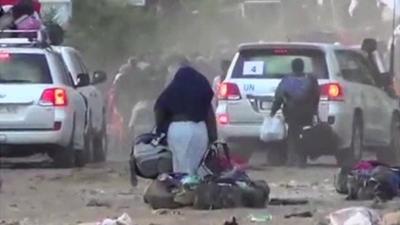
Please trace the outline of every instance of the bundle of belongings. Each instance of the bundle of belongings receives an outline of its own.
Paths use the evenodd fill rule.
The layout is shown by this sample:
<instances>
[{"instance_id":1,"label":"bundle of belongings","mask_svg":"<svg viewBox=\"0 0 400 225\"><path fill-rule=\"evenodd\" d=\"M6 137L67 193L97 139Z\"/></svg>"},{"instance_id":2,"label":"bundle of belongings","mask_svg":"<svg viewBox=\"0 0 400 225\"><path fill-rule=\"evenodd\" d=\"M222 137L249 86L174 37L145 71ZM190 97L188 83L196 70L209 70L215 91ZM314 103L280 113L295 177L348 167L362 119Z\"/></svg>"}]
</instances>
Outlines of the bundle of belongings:
<instances>
[{"instance_id":1,"label":"bundle of belongings","mask_svg":"<svg viewBox=\"0 0 400 225\"><path fill-rule=\"evenodd\" d=\"M196 176L191 176L181 173L173 173L172 164L172 154L167 147L164 134L158 135L153 133L139 136L135 141L130 160L131 174L131 179L132 183L136 183L136 176L153 180L146 190L144 196L144 201L154 209L167 208L172 209L182 207L191 206L196 209L204 210L241 207L264 208L269 200L269 187L265 181L252 181L243 169L232 164L228 147L226 143L222 142L217 142L212 144L204 155L198 168L198 172Z\"/></svg>"},{"instance_id":2,"label":"bundle of belongings","mask_svg":"<svg viewBox=\"0 0 400 225\"><path fill-rule=\"evenodd\" d=\"M40 3L36 0L15 0L13 1L10 0L1 2L0 15L0 30L38 30L42 28L42 24L40 16ZM27 37L25 36L29 34L20 34L20 36Z\"/></svg>"},{"instance_id":3,"label":"bundle of belongings","mask_svg":"<svg viewBox=\"0 0 400 225\"><path fill-rule=\"evenodd\" d=\"M0 0L0 23L1 37L12 38L20 37L29 38L37 38L37 31L45 31L46 37L52 45L59 45L63 42L64 38L64 32L62 28L57 24L50 22L43 24L40 13L41 7L41 3L37 0ZM6 31L14 31L12 32L4 32Z\"/></svg>"},{"instance_id":4,"label":"bundle of belongings","mask_svg":"<svg viewBox=\"0 0 400 225\"><path fill-rule=\"evenodd\" d=\"M347 195L346 200L375 200L384 201L391 200L398 195L400 187L400 167L391 167L380 162L371 160L372 161L361 161L357 163L352 167L340 168L338 172L335 176L335 188L338 193Z\"/></svg>"}]
</instances>

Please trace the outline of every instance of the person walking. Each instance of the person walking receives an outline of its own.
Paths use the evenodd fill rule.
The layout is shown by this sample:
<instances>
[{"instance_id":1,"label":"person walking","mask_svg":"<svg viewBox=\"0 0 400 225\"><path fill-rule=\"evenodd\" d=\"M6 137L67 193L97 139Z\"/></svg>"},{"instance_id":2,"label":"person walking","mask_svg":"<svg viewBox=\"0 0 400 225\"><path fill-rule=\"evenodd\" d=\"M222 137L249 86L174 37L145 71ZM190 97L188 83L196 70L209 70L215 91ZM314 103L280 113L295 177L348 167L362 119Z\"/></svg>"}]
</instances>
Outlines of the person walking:
<instances>
[{"instance_id":1,"label":"person walking","mask_svg":"<svg viewBox=\"0 0 400 225\"><path fill-rule=\"evenodd\" d=\"M173 168L174 172L179 172L186 173L190 175L196 175L198 167L207 149L210 142L214 142L217 138L216 125L215 117L212 105L213 91L207 79L200 73L187 64L179 68L172 80L159 97L156 102L154 108L158 133L166 133L168 145L173 155Z\"/></svg>"},{"instance_id":2,"label":"person walking","mask_svg":"<svg viewBox=\"0 0 400 225\"><path fill-rule=\"evenodd\" d=\"M307 161L307 156L301 147L300 138L302 127L312 125L314 119L318 112L318 108L320 96L320 92L318 82L316 78L310 75L306 75L304 72L304 62L301 58L297 58L292 61L292 68L293 74L287 76L282 79L276 91L274 100L271 111L270 116L274 117L278 110L282 109L285 120L288 125L288 136L287 140L288 158L288 165L291 166L304 167Z\"/></svg>"}]
</instances>

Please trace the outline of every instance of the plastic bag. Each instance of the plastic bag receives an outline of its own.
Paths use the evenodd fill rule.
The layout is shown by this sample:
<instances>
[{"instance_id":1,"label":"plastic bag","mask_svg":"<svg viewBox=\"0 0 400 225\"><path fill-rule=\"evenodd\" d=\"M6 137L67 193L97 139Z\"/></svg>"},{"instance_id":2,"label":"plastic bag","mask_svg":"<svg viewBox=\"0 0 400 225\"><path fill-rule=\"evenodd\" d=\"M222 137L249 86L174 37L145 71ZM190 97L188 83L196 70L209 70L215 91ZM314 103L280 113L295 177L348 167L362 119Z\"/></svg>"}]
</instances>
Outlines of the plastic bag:
<instances>
[{"instance_id":1,"label":"plastic bag","mask_svg":"<svg viewBox=\"0 0 400 225\"><path fill-rule=\"evenodd\" d=\"M283 117L279 116L274 116L276 117L266 117L261 127L260 134L260 139L265 142L272 142L281 141L285 139L286 135L286 125L284 120Z\"/></svg>"},{"instance_id":2,"label":"plastic bag","mask_svg":"<svg viewBox=\"0 0 400 225\"><path fill-rule=\"evenodd\" d=\"M329 216L331 225L377 225L381 224L381 218L377 212L371 209L366 208L362 207L353 207L349 208L345 208L330 214Z\"/></svg>"}]
</instances>

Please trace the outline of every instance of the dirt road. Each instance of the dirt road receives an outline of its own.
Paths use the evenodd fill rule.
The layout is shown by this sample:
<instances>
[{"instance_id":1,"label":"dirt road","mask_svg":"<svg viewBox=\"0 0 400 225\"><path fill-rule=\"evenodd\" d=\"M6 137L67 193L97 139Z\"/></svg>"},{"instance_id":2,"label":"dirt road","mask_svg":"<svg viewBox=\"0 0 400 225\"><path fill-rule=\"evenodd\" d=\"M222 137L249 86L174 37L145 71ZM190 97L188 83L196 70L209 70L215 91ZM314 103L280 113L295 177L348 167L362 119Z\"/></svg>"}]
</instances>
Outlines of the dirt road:
<instances>
[{"instance_id":1,"label":"dirt road","mask_svg":"<svg viewBox=\"0 0 400 225\"><path fill-rule=\"evenodd\" d=\"M71 225L83 222L94 222L106 217L113 217L118 216L125 212L131 216L136 224L141 225L157 224L162 225L222 225L223 221L233 216L237 217L241 225L250 224L249 215L261 215L272 214L272 221L265 224L280 225L305 225L316 224L321 217L334 210L348 206L371 205L371 202L345 202L342 197L336 194L332 185L332 178L337 168L329 165L330 160L323 159L324 165L313 165L305 169L274 168L262 166L264 156L256 155L252 163L253 167L249 172L250 176L257 179L265 179L270 184L272 190L271 197L304 197L310 199L310 204L302 206L270 206L265 209L258 210L252 209L242 209L211 211L197 211L190 209L183 209L175 211L152 211L142 202L142 193L148 181L141 180L139 187L131 188L128 181L128 167L126 162L111 162L101 165L90 165L83 169L56 170L51 168L49 164L41 160L31 159L30 163L12 161L11 163L3 160L0 175L3 180L3 186L0 195L0 218L1 224L46 225ZM314 214L314 218L298 218L284 219L285 214L310 210ZM398 200L392 202L388 208L392 208L399 204ZM89 207L88 202L99 204L99 206ZM16 220L20 223L8 223Z\"/></svg>"}]
</instances>

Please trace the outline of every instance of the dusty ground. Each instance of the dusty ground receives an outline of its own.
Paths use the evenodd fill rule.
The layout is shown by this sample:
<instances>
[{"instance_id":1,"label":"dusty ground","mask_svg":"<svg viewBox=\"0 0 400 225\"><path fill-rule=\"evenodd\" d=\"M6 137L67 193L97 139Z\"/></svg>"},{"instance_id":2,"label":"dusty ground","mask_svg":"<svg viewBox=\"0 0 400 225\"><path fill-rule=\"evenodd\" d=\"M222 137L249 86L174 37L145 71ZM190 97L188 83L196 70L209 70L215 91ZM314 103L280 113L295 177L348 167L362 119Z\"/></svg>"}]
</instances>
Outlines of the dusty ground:
<instances>
[{"instance_id":1,"label":"dusty ground","mask_svg":"<svg viewBox=\"0 0 400 225\"><path fill-rule=\"evenodd\" d=\"M0 175L3 180L3 187L0 196L0 221L7 222L20 221L14 224L33 225L70 225L101 220L102 218L118 216L125 212L131 216L136 224L141 225L157 224L162 225L198 225L222 225L223 221L233 216L237 217L241 225L250 224L249 215L259 215L272 214L272 221L264 224L281 225L304 225L315 224L320 218L333 210L348 206L371 205L371 202L345 202L342 197L336 194L332 185L333 175L336 169L329 158L320 161L327 164L313 165L305 169L274 168L261 166L265 157L257 153L252 162L254 168L248 172L252 177L258 179L264 179L269 182L272 190L271 197L305 197L310 200L310 204L303 206L270 206L262 210L248 209L222 210L216 211L197 211L190 209L163 212L153 211L142 202L142 193L148 181L141 180L139 187L131 188L128 181L128 167L126 162L111 162L101 165L90 165L83 169L56 170L51 168L51 164L36 158L25 159L18 161L3 160ZM301 218L283 219L286 213L299 212L311 210L316 215L312 218ZM107 207L88 207L87 203L92 199L106 203ZM390 209L400 206L400 202L396 200L388 204Z\"/></svg>"}]
</instances>

